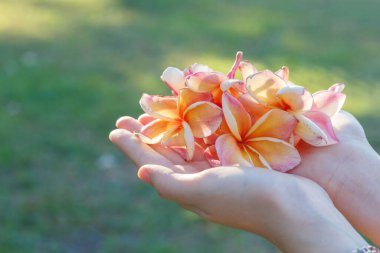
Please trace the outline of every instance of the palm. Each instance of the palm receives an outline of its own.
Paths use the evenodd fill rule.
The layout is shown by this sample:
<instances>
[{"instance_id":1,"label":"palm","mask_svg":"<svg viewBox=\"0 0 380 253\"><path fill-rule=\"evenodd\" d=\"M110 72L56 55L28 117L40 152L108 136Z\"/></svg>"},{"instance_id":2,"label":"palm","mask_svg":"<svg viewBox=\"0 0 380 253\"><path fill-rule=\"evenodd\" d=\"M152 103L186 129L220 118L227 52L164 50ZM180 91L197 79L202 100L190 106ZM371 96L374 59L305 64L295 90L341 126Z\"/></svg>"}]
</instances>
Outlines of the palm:
<instances>
[{"instance_id":1,"label":"palm","mask_svg":"<svg viewBox=\"0 0 380 253\"><path fill-rule=\"evenodd\" d=\"M300 165L290 172L291 173L309 178L318 183L329 192L334 188L340 186L334 185L338 180L339 181L337 177L341 176L343 171L348 169L342 166L347 159L350 158L355 150L362 145L368 145L365 136L364 131L361 126L353 116L345 112L340 112L332 118L335 131L340 142L338 144L326 147L314 147L304 143L300 143L297 147L300 152L302 159L302 161Z\"/></svg>"}]
</instances>

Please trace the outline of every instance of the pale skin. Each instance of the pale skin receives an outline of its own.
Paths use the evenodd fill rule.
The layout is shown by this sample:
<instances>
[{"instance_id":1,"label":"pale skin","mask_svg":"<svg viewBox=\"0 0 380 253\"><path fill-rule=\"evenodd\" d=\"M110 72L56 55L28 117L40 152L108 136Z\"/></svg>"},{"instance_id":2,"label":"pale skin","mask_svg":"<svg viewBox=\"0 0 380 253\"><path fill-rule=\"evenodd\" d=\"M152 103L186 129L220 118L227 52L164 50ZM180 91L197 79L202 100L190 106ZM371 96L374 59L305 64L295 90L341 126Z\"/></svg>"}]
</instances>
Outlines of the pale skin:
<instances>
[{"instance_id":1,"label":"pale skin","mask_svg":"<svg viewBox=\"0 0 380 253\"><path fill-rule=\"evenodd\" d=\"M187 162L174 151L157 145L149 146L141 142L133 133L138 130L150 117L142 117L139 121L129 117L122 117L116 122L117 129L111 132L110 139L117 146L139 167L138 175L141 180L152 185L162 197L176 202L183 207L196 213L209 221L245 230L265 237L285 252L349 252L366 244L365 240L357 233L350 223L374 242L379 243L380 233L376 209L380 210L379 186L380 178L380 158L366 140L363 130L358 122L348 113L340 113L332 119L341 144L329 147L315 148L301 144L302 164L288 174L269 170L235 167L223 167L211 168L205 160L199 157L193 162Z\"/></svg>"}]
</instances>

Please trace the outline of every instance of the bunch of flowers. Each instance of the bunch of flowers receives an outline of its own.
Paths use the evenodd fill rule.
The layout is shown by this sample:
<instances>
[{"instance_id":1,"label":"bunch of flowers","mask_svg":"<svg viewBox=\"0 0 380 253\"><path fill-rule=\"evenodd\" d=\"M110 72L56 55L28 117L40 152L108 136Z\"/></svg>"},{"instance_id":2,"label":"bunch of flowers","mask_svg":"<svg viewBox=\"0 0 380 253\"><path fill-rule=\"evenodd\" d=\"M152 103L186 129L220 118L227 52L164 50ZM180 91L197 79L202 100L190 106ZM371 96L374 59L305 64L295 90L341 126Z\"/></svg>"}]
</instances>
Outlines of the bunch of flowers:
<instances>
[{"instance_id":1,"label":"bunch of flowers","mask_svg":"<svg viewBox=\"0 0 380 253\"><path fill-rule=\"evenodd\" d=\"M319 147L326 146L338 143L330 118L339 111L344 104L345 96L342 92L344 84L335 84L328 89L311 94L308 90L289 81L289 71L286 66L274 73L269 70L258 71L250 62L244 61L242 52L237 52L235 61L230 71L226 74L213 70L205 65L195 63L183 71L177 68L169 67L163 72L161 78L172 91L173 96L163 96L143 94L140 103L141 107L152 119L138 134L141 140L148 144L159 144L176 151L189 161L200 155L208 160L211 166L238 166L268 168L284 172L292 169L302 161L297 148L297 143L301 140L311 145ZM239 70L241 79L237 79L236 74Z\"/></svg>"}]
</instances>

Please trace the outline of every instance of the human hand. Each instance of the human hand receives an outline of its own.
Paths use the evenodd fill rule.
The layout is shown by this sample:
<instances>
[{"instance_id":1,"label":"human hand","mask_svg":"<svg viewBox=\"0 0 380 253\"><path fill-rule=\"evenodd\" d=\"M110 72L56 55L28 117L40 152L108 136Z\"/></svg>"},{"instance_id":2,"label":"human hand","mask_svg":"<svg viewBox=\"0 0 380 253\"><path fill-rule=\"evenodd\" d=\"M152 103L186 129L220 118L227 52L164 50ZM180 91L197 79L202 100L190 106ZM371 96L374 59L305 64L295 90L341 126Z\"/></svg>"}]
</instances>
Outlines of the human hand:
<instances>
[{"instance_id":1,"label":"human hand","mask_svg":"<svg viewBox=\"0 0 380 253\"><path fill-rule=\"evenodd\" d=\"M160 146L149 146L141 142L132 132L138 131L141 126L139 122L129 117L122 117L116 125L121 129L111 132L110 139L140 168L138 176L144 181L153 185L162 197L176 202L185 208L197 213L204 218L214 222L249 231L265 237L286 252L348 252L365 244L365 242L334 207L324 190L312 181L298 176L281 173L274 171L248 168L228 167L208 168L208 163L201 159L195 162L187 163L176 153Z\"/></svg>"},{"instance_id":2,"label":"human hand","mask_svg":"<svg viewBox=\"0 0 380 253\"><path fill-rule=\"evenodd\" d=\"M375 243L380 244L380 220L378 217L378 210L380 210L380 160L379 155L375 152L366 139L364 131L359 122L350 114L346 112L340 112L332 118L332 120L339 142L338 144L321 148L311 146L301 142L297 147L299 149L302 159L301 164L289 173L302 176L311 179L323 187L332 199L335 205L346 217L351 223L355 227Z\"/></svg>"}]
</instances>

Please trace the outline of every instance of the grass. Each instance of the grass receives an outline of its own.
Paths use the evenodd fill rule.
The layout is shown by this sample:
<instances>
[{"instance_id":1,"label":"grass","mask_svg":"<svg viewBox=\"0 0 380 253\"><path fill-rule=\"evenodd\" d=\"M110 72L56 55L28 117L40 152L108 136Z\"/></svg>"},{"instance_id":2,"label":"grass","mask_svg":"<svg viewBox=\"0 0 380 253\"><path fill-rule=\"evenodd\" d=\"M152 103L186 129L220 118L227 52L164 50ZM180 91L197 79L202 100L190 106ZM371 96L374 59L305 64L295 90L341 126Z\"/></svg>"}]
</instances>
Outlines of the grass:
<instances>
[{"instance_id":1,"label":"grass","mask_svg":"<svg viewBox=\"0 0 380 253\"><path fill-rule=\"evenodd\" d=\"M295 0L280 2L272 0L244 1L184 1L80 0L28 0L22 1L2 0L0 4L0 138L0 252L14 253L19 252L167 252L278 252L272 245L253 235L207 223L171 203L159 199L151 189L137 181L133 165L109 143L107 136L119 116L141 114L138 103L141 93L164 94L168 92L158 77L167 66L185 67L194 62L206 63L215 69L228 70L238 49L244 51L245 58L255 62L260 67L276 69L283 65L290 66L292 80L315 90L323 89L336 82L346 82L348 100L345 108L355 114L362 122L371 143L380 152L379 120L377 109L380 105L379 39L378 25L380 18L377 14L380 4L377 0L346 0L306 2Z\"/></svg>"}]
</instances>

